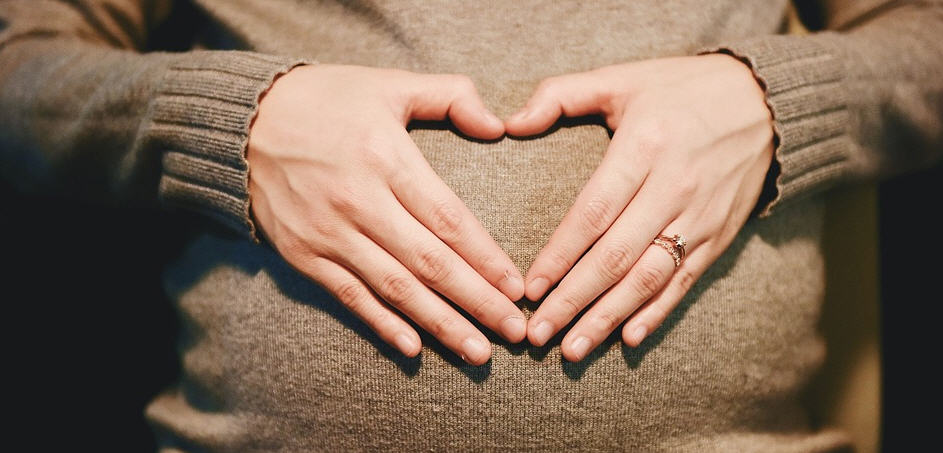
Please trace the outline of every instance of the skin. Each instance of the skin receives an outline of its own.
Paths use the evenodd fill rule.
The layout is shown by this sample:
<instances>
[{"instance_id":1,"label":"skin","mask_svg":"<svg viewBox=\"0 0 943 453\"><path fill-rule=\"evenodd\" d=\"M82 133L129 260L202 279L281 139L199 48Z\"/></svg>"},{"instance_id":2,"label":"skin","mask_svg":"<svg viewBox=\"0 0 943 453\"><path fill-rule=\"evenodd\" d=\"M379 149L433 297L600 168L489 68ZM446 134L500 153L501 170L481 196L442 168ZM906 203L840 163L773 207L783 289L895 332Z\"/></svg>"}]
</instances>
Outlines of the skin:
<instances>
[{"instance_id":1,"label":"skin","mask_svg":"<svg viewBox=\"0 0 943 453\"><path fill-rule=\"evenodd\" d=\"M249 183L252 215L264 237L298 271L322 285L388 343L412 358L422 350L419 335L403 317L408 317L469 363L477 366L491 359L491 342L433 289L455 303L513 344L525 339L526 318L513 302L523 297L523 278L508 257L459 198L437 176L404 128L411 119L434 120L449 118L465 135L490 140L505 134L504 123L485 108L469 78L460 75L420 74L400 70L324 64L298 67L277 79L260 101L259 111L250 129L247 158L251 169Z\"/></svg>"},{"instance_id":2,"label":"skin","mask_svg":"<svg viewBox=\"0 0 943 453\"><path fill-rule=\"evenodd\" d=\"M292 266L326 288L389 343L411 357L422 349L417 332L400 316L409 317L469 363L479 366L491 358L491 343L461 315L432 291L437 291L514 344L526 338L539 347L583 310L589 308L562 341L561 350L566 360L581 361L621 324L624 343L636 347L657 328L712 263L725 251L748 218L759 197L773 154L772 120L763 92L748 67L730 56L716 54L640 61L542 80L526 107L503 122L486 110L468 77L340 65L302 66L279 78L260 102L259 113L251 128L248 151L252 213L263 235ZM614 136L606 155L523 280L511 261L454 193L435 174L404 129L410 119L450 119L467 135L483 139L540 134L562 116L603 115ZM687 256L677 269L669 253L651 242L659 233L685 235ZM525 296L538 301L556 285L528 322L512 302Z\"/></svg>"},{"instance_id":3,"label":"skin","mask_svg":"<svg viewBox=\"0 0 943 453\"><path fill-rule=\"evenodd\" d=\"M532 264L525 279L527 299L540 300L552 285L557 284L528 321L528 341L540 347L587 306L591 306L562 340L561 351L566 360L581 361L621 324L623 342L635 348L661 324L705 271L727 249L757 203L773 154L772 118L762 90L747 66L728 55L711 55L659 59L609 66L586 72L557 76L542 81L524 108L504 121L508 134L525 136L543 132L561 116L602 115L614 134L606 154L553 235ZM680 233L687 239L686 257L677 269L669 252L651 242L658 234L672 235Z\"/></svg>"}]
</instances>

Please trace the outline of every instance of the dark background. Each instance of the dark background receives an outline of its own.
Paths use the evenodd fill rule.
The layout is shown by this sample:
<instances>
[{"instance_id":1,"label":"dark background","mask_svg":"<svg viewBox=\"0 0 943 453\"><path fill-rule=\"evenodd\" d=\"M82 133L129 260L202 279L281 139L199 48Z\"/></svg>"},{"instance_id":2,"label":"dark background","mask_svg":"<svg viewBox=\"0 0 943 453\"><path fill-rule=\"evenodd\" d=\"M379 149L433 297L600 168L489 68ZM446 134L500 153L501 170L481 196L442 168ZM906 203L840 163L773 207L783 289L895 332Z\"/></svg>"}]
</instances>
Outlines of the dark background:
<instances>
[{"instance_id":1,"label":"dark background","mask_svg":"<svg viewBox=\"0 0 943 453\"><path fill-rule=\"evenodd\" d=\"M11 269L4 273L7 374L11 377L9 414L14 414L14 429L8 432L8 441L24 440L42 450L53 445L91 446L100 451L153 451L151 432L141 416L146 402L173 382L179 369L175 348L176 315L161 289L160 276L164 264L175 256L183 238L182 217L167 212L138 209L120 209L49 198L22 196L0 181L0 199L3 210L0 233L5 240L4 261ZM880 205L884 372L884 445L889 452L930 442L938 427L929 425L934 417L923 418L912 415L913 408L927 406L938 397L938 379L929 371L937 352L935 308L941 300L937 287L940 282L943 222L938 214L943 186L943 166L894 179L881 184Z\"/></svg>"},{"instance_id":2,"label":"dark background","mask_svg":"<svg viewBox=\"0 0 943 453\"><path fill-rule=\"evenodd\" d=\"M889 180L880 186L879 207L882 320L882 351L884 385L883 444L885 451L925 451L931 445L939 445L939 418L933 415L940 399L940 378L934 371L940 344L939 335L943 328L939 323L939 306L943 299L943 260L943 168L942 164L930 170Z\"/></svg>"},{"instance_id":3,"label":"dark background","mask_svg":"<svg viewBox=\"0 0 943 453\"><path fill-rule=\"evenodd\" d=\"M161 290L160 275L165 264L175 256L184 237L182 217L166 212L132 208L120 209L47 197L23 196L0 179L0 236L5 240L3 260L9 269L3 273L6 369L9 381L6 411L15 421L5 429L7 445L30 444L29 450L44 451L65 446L108 451L153 451L152 435L142 416L145 404L160 391L173 384L179 370L175 346L177 316ZM880 189L880 250L884 376L883 445L887 451L908 451L936 443L938 427L930 425L935 416L915 416L914 408L935 409L939 381L931 371L936 354L936 307L943 298L940 294L943 221L939 215L943 190L943 165L933 169L883 182ZM174 15L187 26L156 30L152 39L166 49L182 48L189 39L179 30L196 30L198 18L185 1ZM810 29L820 28L822 21L813 1L798 0L801 16Z\"/></svg>"}]
</instances>

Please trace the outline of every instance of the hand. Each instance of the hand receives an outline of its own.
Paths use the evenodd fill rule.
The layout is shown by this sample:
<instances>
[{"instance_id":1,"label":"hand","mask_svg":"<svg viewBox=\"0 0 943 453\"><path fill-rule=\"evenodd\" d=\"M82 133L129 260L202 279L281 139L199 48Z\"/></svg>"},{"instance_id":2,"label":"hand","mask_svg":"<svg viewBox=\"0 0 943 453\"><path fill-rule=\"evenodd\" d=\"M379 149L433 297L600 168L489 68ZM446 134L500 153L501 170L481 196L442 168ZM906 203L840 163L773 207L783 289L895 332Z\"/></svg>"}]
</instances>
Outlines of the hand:
<instances>
[{"instance_id":1,"label":"hand","mask_svg":"<svg viewBox=\"0 0 943 453\"><path fill-rule=\"evenodd\" d=\"M420 353L419 335L394 309L409 317L470 363L480 365L491 357L491 342L463 316L430 289L438 291L512 343L524 340L526 319L512 301L523 297L523 279L515 266L469 210L431 168L404 128L411 119L444 119L447 115L463 133L489 140L504 135L503 123L485 108L469 78L463 76L420 74L399 70L324 64L298 67L279 78L261 100L258 114L251 128L247 152L252 213L264 236L295 269L322 285L385 340L410 357Z\"/></svg>"},{"instance_id":2,"label":"hand","mask_svg":"<svg viewBox=\"0 0 943 453\"><path fill-rule=\"evenodd\" d=\"M542 345L589 304L598 298L562 340L561 350L566 360L580 361L631 315L621 331L624 342L634 347L659 326L706 269L726 250L756 204L773 157L772 120L763 92L747 66L729 55L712 55L660 59L610 66L587 72L548 78L540 84L526 106L504 123L509 134L532 135L547 129L560 115L573 116L601 114L614 132L608 152L526 274L526 297L538 301L552 285L562 279L529 320L528 337L534 345ZM651 242L660 234L682 234L687 241L687 255L678 269L669 251Z\"/></svg>"}]
</instances>

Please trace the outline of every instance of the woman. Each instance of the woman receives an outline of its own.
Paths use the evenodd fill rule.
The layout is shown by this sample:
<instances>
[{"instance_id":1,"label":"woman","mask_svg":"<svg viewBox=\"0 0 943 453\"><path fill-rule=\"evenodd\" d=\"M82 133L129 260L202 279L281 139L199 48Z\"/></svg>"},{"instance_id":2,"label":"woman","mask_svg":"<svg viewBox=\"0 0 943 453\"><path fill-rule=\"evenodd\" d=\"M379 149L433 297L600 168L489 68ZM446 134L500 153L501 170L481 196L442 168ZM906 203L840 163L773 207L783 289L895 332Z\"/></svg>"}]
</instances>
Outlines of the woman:
<instances>
[{"instance_id":1,"label":"woman","mask_svg":"<svg viewBox=\"0 0 943 453\"><path fill-rule=\"evenodd\" d=\"M449 2L195 1L204 23L177 29L184 2L96 1L6 1L0 9L0 72L4 171L13 180L96 197L164 201L217 219L200 227L164 278L184 322L181 383L153 401L146 412L167 451L199 449L297 451L399 449L749 450L816 451L848 448L847 436L811 427L796 397L823 359L824 345L815 328L824 288L821 243L822 190L853 178L876 178L929 162L941 144L940 2L821 2L828 32L784 37L786 2L600 2L521 2L470 6ZM162 54L154 39L168 33L189 51ZM418 122L449 118L459 131Z\"/></svg>"}]
</instances>

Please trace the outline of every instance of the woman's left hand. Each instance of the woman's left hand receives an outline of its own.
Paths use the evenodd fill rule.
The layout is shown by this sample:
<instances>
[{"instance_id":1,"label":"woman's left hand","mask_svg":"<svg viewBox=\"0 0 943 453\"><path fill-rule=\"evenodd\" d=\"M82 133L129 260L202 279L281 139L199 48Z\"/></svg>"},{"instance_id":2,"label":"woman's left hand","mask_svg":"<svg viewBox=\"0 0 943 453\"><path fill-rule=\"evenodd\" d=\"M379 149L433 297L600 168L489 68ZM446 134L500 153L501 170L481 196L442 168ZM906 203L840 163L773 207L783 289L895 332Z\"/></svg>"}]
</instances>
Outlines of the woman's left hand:
<instances>
[{"instance_id":1,"label":"woman's left hand","mask_svg":"<svg viewBox=\"0 0 943 453\"><path fill-rule=\"evenodd\" d=\"M527 328L530 342L541 347L589 304L596 300L564 338L560 348L566 360L580 361L629 317L622 330L623 342L634 347L662 323L707 268L727 249L758 201L773 154L772 120L762 89L747 66L729 55L712 54L702 56L667 58L609 66L586 72L552 77L542 81L525 107L506 121L506 129L511 135L526 136L543 132L562 115L573 117L600 113L614 132L608 151L555 232L535 260L525 277L527 299L539 300L553 284L559 282L530 319ZM677 268L669 249L652 243L661 234L671 237L677 234L684 236L686 255Z\"/></svg>"}]
</instances>

